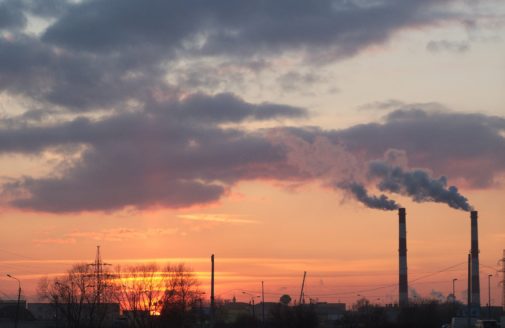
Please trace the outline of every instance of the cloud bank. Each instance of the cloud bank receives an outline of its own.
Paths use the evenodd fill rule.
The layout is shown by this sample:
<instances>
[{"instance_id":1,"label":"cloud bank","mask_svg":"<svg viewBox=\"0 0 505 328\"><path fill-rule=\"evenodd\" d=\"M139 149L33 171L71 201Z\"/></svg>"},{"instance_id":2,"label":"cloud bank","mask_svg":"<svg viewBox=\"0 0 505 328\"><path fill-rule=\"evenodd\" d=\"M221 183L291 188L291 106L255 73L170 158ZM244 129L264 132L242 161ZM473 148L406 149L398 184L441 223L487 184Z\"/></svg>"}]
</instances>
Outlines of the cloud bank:
<instances>
[{"instance_id":1,"label":"cloud bank","mask_svg":"<svg viewBox=\"0 0 505 328\"><path fill-rule=\"evenodd\" d=\"M36 154L49 149L61 155L62 159L51 175L42 178L24 177L3 183L3 199L15 207L39 211L58 212L113 210L128 206L143 208L157 206L177 208L214 202L224 197L237 182L250 180L319 181L324 187L344 189L372 207L395 208L396 204L387 195L369 196L366 185L390 194L396 193L412 197L416 201L432 201L445 203L454 208L469 210L471 206L455 187L451 187L443 174L450 173L450 178L466 182L467 187L480 188L492 186L505 171L505 129L505 119L482 115L451 112L429 112L417 109L409 111L401 110L388 114L383 122L360 125L341 130L322 130L318 128L273 128L248 131L235 127L221 126L223 122L283 117L291 119L307 115L303 109L268 104L252 105L230 95L214 96L215 101L229 105L210 109L219 111L211 121L204 115L197 114L191 119L187 118L199 110L198 101L184 100L178 103L159 104L146 112L136 113L120 113L93 121L81 119L51 125L0 129L0 153ZM77 159L70 159L68 147L58 148L69 143L82 146ZM247 108L248 114L227 114L234 109ZM274 115L270 108L282 108Z\"/></svg>"},{"instance_id":2,"label":"cloud bank","mask_svg":"<svg viewBox=\"0 0 505 328\"><path fill-rule=\"evenodd\" d=\"M0 0L0 93L17 100L22 112L9 111L0 115L0 155L20 154L30 156L49 152L53 155L52 172L42 176L2 177L0 200L4 205L22 209L51 212L108 211L130 206L139 208L160 207L180 208L220 201L238 182L249 180L318 181L325 187L343 189L358 200L373 207L388 209L398 206L389 196L396 192L419 201L443 201L451 206L466 209L466 200L447 182L455 180L468 188L486 188L494 185L505 170L504 118L478 114L469 114L390 101L379 106L394 110L381 121L358 125L340 130L285 126L310 116L308 109L274 102L254 103L230 92L208 93L195 91L194 85L220 85L220 76L214 72L230 70L238 81L242 71L257 72L270 68L286 56L299 57L305 73L287 73L277 78L277 83L287 90L320 80L315 67L353 57L371 47L384 46L401 31L468 22L468 14L458 9L459 1L409 0L352 1L322 0L315 2L284 0L271 1L201 0L154 0L147 2L131 0L43 1L27 0ZM377 168L390 149L402 151L408 159L408 166ZM430 48L455 50L451 44L437 41ZM426 186L413 190L409 185L412 179ZM259 122L279 127L258 129ZM41 23L35 29L30 24L35 17ZM444 177L450 171L450 180Z\"/></svg>"}]
</instances>

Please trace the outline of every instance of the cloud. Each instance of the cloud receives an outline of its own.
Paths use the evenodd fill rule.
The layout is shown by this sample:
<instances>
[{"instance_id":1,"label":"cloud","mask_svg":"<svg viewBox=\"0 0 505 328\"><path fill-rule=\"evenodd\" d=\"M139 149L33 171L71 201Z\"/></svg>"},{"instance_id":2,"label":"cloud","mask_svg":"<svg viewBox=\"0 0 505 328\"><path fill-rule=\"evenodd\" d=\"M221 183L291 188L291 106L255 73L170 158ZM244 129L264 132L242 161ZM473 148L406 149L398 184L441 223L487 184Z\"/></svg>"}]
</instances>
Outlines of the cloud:
<instances>
[{"instance_id":1,"label":"cloud","mask_svg":"<svg viewBox=\"0 0 505 328\"><path fill-rule=\"evenodd\" d=\"M158 144L166 138L168 142L197 145L196 141L200 138L205 142L205 133L214 133L219 134L223 131L216 129L215 124L238 123L246 121L261 121L277 119L298 119L306 117L308 113L304 108L270 103L255 104L246 102L235 95L228 93L217 94L212 96L200 93L189 95L182 99L164 101L160 102L151 102L148 110L122 113L110 116L100 120L94 120L82 116L74 119L50 124L41 121L38 125L25 125L27 112L16 119L6 118L0 120L0 143L0 152L6 153L11 152L30 153L40 151L50 147L65 144L93 144L118 139L118 134L122 131L128 131L134 135L138 143L152 141ZM230 138L240 137L240 131L228 132ZM225 138L224 131L221 136Z\"/></svg>"},{"instance_id":2,"label":"cloud","mask_svg":"<svg viewBox=\"0 0 505 328\"><path fill-rule=\"evenodd\" d=\"M2 0L0 4L0 27L11 31L7 36L0 34L0 90L33 100L41 107L55 107L62 111L78 112L128 110L132 106L139 108L157 94L179 96L197 87L211 89L240 83L243 71L257 72L272 66L272 61L288 53L303 58L302 66L312 66L348 58L372 46L385 44L397 33L406 29L431 26L444 22L460 22L468 17L451 6L452 1L386 0L372 2L321 0L316 4L300 1L294 4L290 0L266 1L243 1L219 0L212 3L201 0L150 1L146 4L135 0L101 0L79 1L51 0ZM287 90L300 89L299 84L321 79L313 73L293 72L279 78L280 86ZM27 17L38 16L48 26L35 36L26 32ZM233 66L236 71L214 74L217 66L224 68Z\"/></svg>"},{"instance_id":3,"label":"cloud","mask_svg":"<svg viewBox=\"0 0 505 328\"><path fill-rule=\"evenodd\" d=\"M15 28L24 27L26 23L26 18L23 13L21 6L14 1L2 1L0 4L0 30L3 29Z\"/></svg>"},{"instance_id":4,"label":"cloud","mask_svg":"<svg viewBox=\"0 0 505 328\"><path fill-rule=\"evenodd\" d=\"M178 215L179 218L186 220L196 221L211 222L222 223L243 224L253 224L258 223L258 221L237 217L236 215L220 214L203 214L193 213L195 214L190 214Z\"/></svg>"},{"instance_id":5,"label":"cloud","mask_svg":"<svg viewBox=\"0 0 505 328\"><path fill-rule=\"evenodd\" d=\"M460 180L472 187L482 188L491 186L495 183L498 176L505 172L505 139L503 135L505 128L505 118L497 116L490 116L482 114L462 113L447 111L415 109L394 111L387 115L383 122L377 123L361 124L339 131L332 131L325 133L330 138L344 143L350 152L359 154L366 159L370 160L381 157L387 150L392 148L406 151L411 167L429 168L435 175L444 175L450 173L450 178Z\"/></svg>"},{"instance_id":6,"label":"cloud","mask_svg":"<svg viewBox=\"0 0 505 328\"><path fill-rule=\"evenodd\" d=\"M141 54L132 54L128 57L120 55L97 56L93 54L71 52L50 46L31 36L17 33L8 38L0 36L0 89L10 93L23 96L42 104L51 104L70 111L78 112L102 109L109 109L115 106L123 105L130 100L144 100L152 95L155 90L162 90L166 93L170 93L170 88L162 79L163 71L159 66L159 61L152 62L150 56L147 52L143 53L143 60L139 62L135 57Z\"/></svg>"},{"instance_id":7,"label":"cloud","mask_svg":"<svg viewBox=\"0 0 505 328\"><path fill-rule=\"evenodd\" d=\"M47 18L58 16L64 13L68 5L67 0L46 0L42 2L37 0L0 0L0 29L17 29L24 28L28 21L27 14L40 17Z\"/></svg>"},{"instance_id":8,"label":"cloud","mask_svg":"<svg viewBox=\"0 0 505 328\"><path fill-rule=\"evenodd\" d=\"M76 239L74 238L48 238L44 239L37 239L33 240L33 243L37 244L41 244L60 245L65 245L74 244L76 243Z\"/></svg>"},{"instance_id":9,"label":"cloud","mask_svg":"<svg viewBox=\"0 0 505 328\"><path fill-rule=\"evenodd\" d=\"M25 177L3 185L4 197L11 198L11 204L17 207L52 212L69 212L85 210L116 210L130 205L140 208L156 206L166 206L175 208L215 202L228 192L229 188L238 181L250 179L287 177L291 173L283 161L282 149L273 145L259 132L249 132L234 128L220 128L222 123L238 123L250 119L258 121L272 119L303 117L306 113L303 109L275 104L251 104L229 94L210 96L196 94L179 101L153 104L148 111L122 113L95 120L80 118L47 126L43 122L37 126L0 129L0 152L11 152L36 153L49 148L65 157L52 175L39 178ZM69 144L85 146L75 161L57 146Z\"/></svg>"},{"instance_id":10,"label":"cloud","mask_svg":"<svg viewBox=\"0 0 505 328\"><path fill-rule=\"evenodd\" d=\"M448 52L453 53L462 53L466 52L470 50L470 44L466 41L454 41L442 40L434 41L432 40L426 45L426 49L431 52L434 53Z\"/></svg>"},{"instance_id":11,"label":"cloud","mask_svg":"<svg viewBox=\"0 0 505 328\"><path fill-rule=\"evenodd\" d=\"M167 228L141 229L118 227L120 228L106 229L98 231L75 231L65 234L60 238L54 238L36 239L31 242L38 244L53 244L57 245L74 244L78 241L84 239L97 241L120 242L131 240L149 239L155 236L164 236L177 234L179 231L175 228Z\"/></svg>"},{"instance_id":12,"label":"cloud","mask_svg":"<svg viewBox=\"0 0 505 328\"><path fill-rule=\"evenodd\" d=\"M48 212L107 211L131 206L140 209L156 206L178 208L215 202L226 196L234 185L240 181L265 179L301 183L318 180L324 187L333 188L352 182L364 187L374 185L374 179L379 179L378 189L392 193L399 193L417 197L404 182L411 181L410 177L425 177L414 181L431 181L440 187L436 197L424 195L426 189L420 189L425 200L436 201L440 195L458 195L455 189L446 187L447 179L430 177L449 174L448 179L465 182L467 186L482 188L492 186L496 178L505 173L505 119L501 117L443 111L431 111L419 109L393 111L386 116L382 122L363 124L340 130L322 130L318 128L277 128L245 131L233 126L222 127L222 123L239 123L247 119L256 120L281 117L294 118L305 115L305 110L277 105L247 103L229 94L210 96L199 94L174 102L160 102L141 112L118 113L93 120L81 118L50 125L35 123L28 127L0 128L0 153L20 152L33 155L47 148L63 157L51 174L37 178L28 176L10 180L2 185L2 200L14 207ZM407 169L399 156L394 159L394 165L402 168L399 176L391 173L399 171L388 165L387 175L377 175L380 170L369 171L368 163L376 164L389 149L401 150L408 159L410 167L430 170ZM62 146L70 144L81 145L77 154ZM209 104L213 120L205 115L205 103ZM361 200L376 197L361 193Z\"/></svg>"},{"instance_id":13,"label":"cloud","mask_svg":"<svg viewBox=\"0 0 505 328\"><path fill-rule=\"evenodd\" d=\"M381 1L368 4L355 1L341 1L321 0L317 4L284 0L272 2L258 1L239 2L227 0L221 0L210 3L200 0L186 1L180 0L167 2L162 0L150 1L148 5L132 0L116 0L98 1L94 0L75 4L44 33L43 41L76 50L94 52L109 52L132 49L134 45L142 47L160 46L171 55L178 51L211 55L232 54L243 56L259 53L274 53L291 49L310 47L312 52L318 49L331 49L333 57L347 57L370 45L384 42L395 32L403 28L426 25L449 18L440 13L436 15L430 13L431 8L441 4L436 1Z\"/></svg>"}]
</instances>

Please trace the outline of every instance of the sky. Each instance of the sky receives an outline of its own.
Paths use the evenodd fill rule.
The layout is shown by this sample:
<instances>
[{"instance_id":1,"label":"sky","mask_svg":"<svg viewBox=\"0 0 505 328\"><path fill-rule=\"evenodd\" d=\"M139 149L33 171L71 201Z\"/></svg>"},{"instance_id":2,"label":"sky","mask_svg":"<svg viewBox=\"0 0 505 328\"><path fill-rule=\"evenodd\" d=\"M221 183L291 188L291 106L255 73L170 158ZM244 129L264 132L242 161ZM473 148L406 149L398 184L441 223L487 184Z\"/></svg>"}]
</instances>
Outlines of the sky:
<instances>
[{"instance_id":1,"label":"sky","mask_svg":"<svg viewBox=\"0 0 505 328\"><path fill-rule=\"evenodd\" d=\"M482 304L487 303L487 277L491 274L492 304L501 304L498 265L505 243L505 89L505 5L499 0L376 0L265 1L205 0L140 1L130 0L0 0L0 287L0 298L14 298L18 284L4 275L10 274L20 279L25 297L35 302L37 280L62 274L74 263L93 262L97 244L106 263L117 264L184 262L193 268L208 294L211 253L216 255L216 293L220 298L245 300L258 293L264 280L266 300L276 301L283 293L298 298L303 272L307 271L306 298L351 303L363 296L377 303L397 302L398 256L398 207L407 208L408 260L411 295L440 298L452 292L452 279L458 278L456 297L464 299L467 254L470 247L470 210L479 210Z\"/></svg>"}]
</instances>

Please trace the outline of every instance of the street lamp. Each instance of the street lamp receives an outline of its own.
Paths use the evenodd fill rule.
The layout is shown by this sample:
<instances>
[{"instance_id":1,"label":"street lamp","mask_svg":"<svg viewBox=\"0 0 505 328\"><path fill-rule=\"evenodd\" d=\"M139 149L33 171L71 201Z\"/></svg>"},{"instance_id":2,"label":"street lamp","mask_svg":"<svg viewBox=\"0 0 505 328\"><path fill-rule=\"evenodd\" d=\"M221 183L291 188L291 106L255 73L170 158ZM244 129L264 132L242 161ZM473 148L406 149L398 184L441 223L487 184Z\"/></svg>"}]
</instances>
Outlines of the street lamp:
<instances>
[{"instance_id":1,"label":"street lamp","mask_svg":"<svg viewBox=\"0 0 505 328\"><path fill-rule=\"evenodd\" d=\"M6 275L6 276L17 281L18 283L18 294L16 310L15 318L15 322L14 327L16 328L18 327L19 313L20 302L21 290L21 285L20 280L13 276L9 274Z\"/></svg>"},{"instance_id":2,"label":"street lamp","mask_svg":"<svg viewBox=\"0 0 505 328\"><path fill-rule=\"evenodd\" d=\"M255 313L255 300L253 299L258 298L261 296L256 296L244 291L242 291L242 293L251 297L252 312L252 316L255 318L256 318Z\"/></svg>"},{"instance_id":3,"label":"street lamp","mask_svg":"<svg viewBox=\"0 0 505 328\"><path fill-rule=\"evenodd\" d=\"M452 291L453 299L453 303L454 305L456 301L455 286L455 282L459 279L455 278L453 279L452 280Z\"/></svg>"},{"instance_id":4,"label":"street lamp","mask_svg":"<svg viewBox=\"0 0 505 328\"><path fill-rule=\"evenodd\" d=\"M488 316L490 319L491 315L491 290L490 285L491 277L493 276L492 274L488 274Z\"/></svg>"}]
</instances>

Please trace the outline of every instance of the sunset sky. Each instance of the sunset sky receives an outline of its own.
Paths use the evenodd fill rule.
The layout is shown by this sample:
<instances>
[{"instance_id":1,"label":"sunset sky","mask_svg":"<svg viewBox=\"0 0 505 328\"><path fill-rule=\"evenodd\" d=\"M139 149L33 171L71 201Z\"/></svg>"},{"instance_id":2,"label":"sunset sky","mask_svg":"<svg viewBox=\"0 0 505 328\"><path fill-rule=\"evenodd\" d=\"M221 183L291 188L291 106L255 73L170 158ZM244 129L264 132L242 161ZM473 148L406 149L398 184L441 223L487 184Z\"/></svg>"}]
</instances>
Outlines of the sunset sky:
<instances>
[{"instance_id":1,"label":"sunset sky","mask_svg":"<svg viewBox=\"0 0 505 328\"><path fill-rule=\"evenodd\" d=\"M470 245L470 209L479 210L482 304L487 303L487 276L491 273L492 302L501 305L498 266L505 244L505 4L498 0L467 1L431 0L272 0L146 0L0 0L0 299L15 298L17 283L4 275L11 274L21 280L24 295L35 302L37 280L63 273L74 263L93 262L96 246L100 244L104 261L113 264L184 262L194 269L208 294L210 279L210 254L216 254L216 293L219 298L248 300L243 291L257 295L264 280L267 300L276 301L283 293L298 298L303 272L307 271L306 298L352 303L362 295L377 303L397 302L398 242L398 206L407 208L408 261L411 296L440 297L452 292L452 278L458 278L456 296L463 300L466 287L466 260Z\"/></svg>"}]
</instances>

